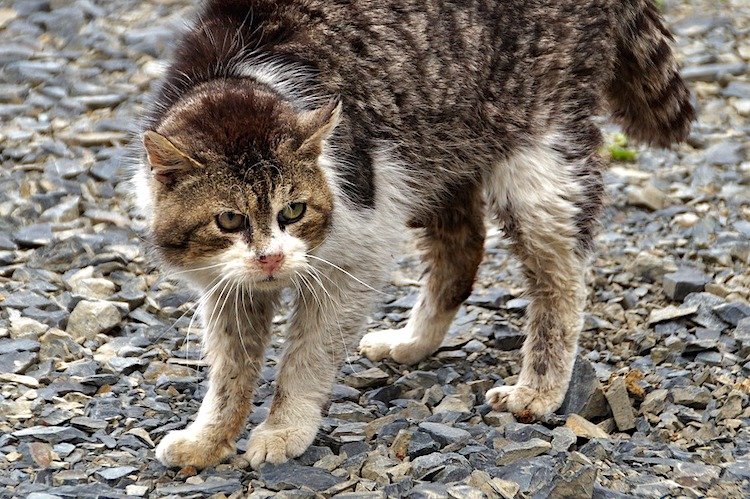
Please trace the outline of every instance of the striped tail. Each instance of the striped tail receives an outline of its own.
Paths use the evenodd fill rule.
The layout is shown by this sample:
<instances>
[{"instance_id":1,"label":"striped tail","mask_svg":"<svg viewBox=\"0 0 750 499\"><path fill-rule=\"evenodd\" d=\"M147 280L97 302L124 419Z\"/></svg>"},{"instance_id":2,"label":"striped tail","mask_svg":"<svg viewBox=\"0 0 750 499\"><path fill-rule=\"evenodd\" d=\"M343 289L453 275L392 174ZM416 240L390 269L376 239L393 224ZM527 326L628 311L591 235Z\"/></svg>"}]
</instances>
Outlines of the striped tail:
<instances>
[{"instance_id":1,"label":"striped tail","mask_svg":"<svg viewBox=\"0 0 750 499\"><path fill-rule=\"evenodd\" d=\"M614 119L632 139L665 148L675 142L684 141L688 136L695 113L690 98L690 93L679 73L679 69L671 48L672 36L664 25L663 20L652 0L613 0L612 4L616 21L618 25L617 56L614 66L614 74L606 92Z\"/></svg>"}]
</instances>

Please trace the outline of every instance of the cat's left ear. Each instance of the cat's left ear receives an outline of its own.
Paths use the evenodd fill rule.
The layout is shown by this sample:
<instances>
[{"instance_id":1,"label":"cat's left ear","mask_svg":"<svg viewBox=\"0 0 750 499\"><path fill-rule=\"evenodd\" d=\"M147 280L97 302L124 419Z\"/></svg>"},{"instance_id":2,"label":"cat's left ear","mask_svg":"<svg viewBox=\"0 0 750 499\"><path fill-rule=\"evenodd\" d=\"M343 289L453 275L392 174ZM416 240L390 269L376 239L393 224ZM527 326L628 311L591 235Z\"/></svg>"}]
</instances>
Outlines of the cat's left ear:
<instances>
[{"instance_id":1,"label":"cat's left ear","mask_svg":"<svg viewBox=\"0 0 750 499\"><path fill-rule=\"evenodd\" d=\"M340 120L342 105L339 99L332 99L329 103L317 109L301 113L298 118L298 125L304 139L301 145L297 150L298 155L311 158L317 158L322 151L324 141L329 137Z\"/></svg>"}]
</instances>

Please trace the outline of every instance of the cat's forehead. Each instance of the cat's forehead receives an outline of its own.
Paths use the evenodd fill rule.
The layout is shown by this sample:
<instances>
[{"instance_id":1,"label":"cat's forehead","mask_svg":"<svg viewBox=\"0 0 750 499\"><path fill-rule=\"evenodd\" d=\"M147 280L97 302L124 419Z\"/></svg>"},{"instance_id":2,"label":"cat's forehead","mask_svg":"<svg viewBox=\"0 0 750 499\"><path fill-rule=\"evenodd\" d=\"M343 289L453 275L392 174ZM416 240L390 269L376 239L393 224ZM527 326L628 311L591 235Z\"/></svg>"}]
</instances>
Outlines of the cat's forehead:
<instances>
[{"instance_id":1,"label":"cat's forehead","mask_svg":"<svg viewBox=\"0 0 750 499\"><path fill-rule=\"evenodd\" d=\"M159 132L168 137L178 137L194 156L201 156L208 161L221 157L241 168L267 167L278 144L293 133L295 116L290 107L271 94L241 85L236 82L226 82L217 88L205 85L199 87L173 107L159 126Z\"/></svg>"},{"instance_id":2,"label":"cat's forehead","mask_svg":"<svg viewBox=\"0 0 750 499\"><path fill-rule=\"evenodd\" d=\"M236 203L247 203L249 208L254 208L260 205L285 203L294 198L308 195L311 191L314 184L306 175L302 175L297 171L284 165L277 165L267 162L263 164L245 165L239 162L232 163L228 158L222 164L207 168L203 176L204 188L208 190L210 195Z\"/></svg>"}]
</instances>

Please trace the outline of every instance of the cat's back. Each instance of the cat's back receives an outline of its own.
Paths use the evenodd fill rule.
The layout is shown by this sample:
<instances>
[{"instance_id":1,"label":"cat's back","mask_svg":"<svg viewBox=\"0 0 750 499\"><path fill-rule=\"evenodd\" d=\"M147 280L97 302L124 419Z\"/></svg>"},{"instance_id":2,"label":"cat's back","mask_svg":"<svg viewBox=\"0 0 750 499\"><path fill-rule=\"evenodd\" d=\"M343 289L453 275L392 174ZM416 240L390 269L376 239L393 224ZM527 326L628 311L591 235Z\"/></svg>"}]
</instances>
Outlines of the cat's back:
<instances>
[{"instance_id":1,"label":"cat's back","mask_svg":"<svg viewBox=\"0 0 750 499\"><path fill-rule=\"evenodd\" d=\"M320 70L321 79L329 91L344 95L386 122L400 126L405 113L413 123L427 124L466 119L475 115L478 102L491 100L497 114L507 114L508 110L538 107L545 100L559 99L567 87L580 84L598 88L604 86L615 52L613 32L614 16L610 0L360 0L334 2L320 0L286 0L286 8L301 15L297 30L275 48L284 55L310 61Z\"/></svg>"}]
</instances>

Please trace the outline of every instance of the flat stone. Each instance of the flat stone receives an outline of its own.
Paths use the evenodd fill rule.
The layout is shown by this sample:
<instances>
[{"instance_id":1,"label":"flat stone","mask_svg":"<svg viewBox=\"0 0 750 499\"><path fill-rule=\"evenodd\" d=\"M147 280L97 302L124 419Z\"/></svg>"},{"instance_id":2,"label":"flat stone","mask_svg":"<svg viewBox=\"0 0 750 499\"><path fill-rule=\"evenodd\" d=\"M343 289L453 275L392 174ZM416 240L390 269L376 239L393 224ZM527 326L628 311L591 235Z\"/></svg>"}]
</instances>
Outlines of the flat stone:
<instances>
[{"instance_id":1,"label":"flat stone","mask_svg":"<svg viewBox=\"0 0 750 499\"><path fill-rule=\"evenodd\" d=\"M513 297L505 288L492 288L482 293L476 293L476 292L469 296L465 303L469 305L472 305L493 310L499 310Z\"/></svg>"},{"instance_id":2,"label":"flat stone","mask_svg":"<svg viewBox=\"0 0 750 499\"><path fill-rule=\"evenodd\" d=\"M439 383L438 377L435 373L427 371L412 371L396 380L395 384L404 386L410 389L421 388L428 388Z\"/></svg>"},{"instance_id":3,"label":"flat stone","mask_svg":"<svg viewBox=\"0 0 750 499\"><path fill-rule=\"evenodd\" d=\"M428 434L437 442L442 446L462 442L466 442L471 438L471 434L467 431L462 429L453 427L441 423L423 422L419 424L420 431L421 430Z\"/></svg>"},{"instance_id":4,"label":"flat stone","mask_svg":"<svg viewBox=\"0 0 750 499\"><path fill-rule=\"evenodd\" d=\"M165 484L167 485L158 484L156 488L157 495L197 495L204 495L204 496L221 493L227 495L244 489L239 479L234 478L226 479L219 477L210 477L205 482L192 484Z\"/></svg>"},{"instance_id":5,"label":"flat stone","mask_svg":"<svg viewBox=\"0 0 750 499\"><path fill-rule=\"evenodd\" d=\"M737 325L733 333L734 339L740 342L745 343L750 342L750 317L739 320Z\"/></svg>"},{"instance_id":6,"label":"flat stone","mask_svg":"<svg viewBox=\"0 0 750 499\"><path fill-rule=\"evenodd\" d=\"M26 338L22 338L18 339L0 339L0 355L10 353L26 351L31 352L39 351L40 347L40 342Z\"/></svg>"},{"instance_id":7,"label":"flat stone","mask_svg":"<svg viewBox=\"0 0 750 499\"><path fill-rule=\"evenodd\" d=\"M446 455L439 452L434 452L429 454L417 457L412 460L412 465L413 475L418 479L426 479L428 475L433 475L441 469L448 458Z\"/></svg>"},{"instance_id":8,"label":"flat stone","mask_svg":"<svg viewBox=\"0 0 750 499\"><path fill-rule=\"evenodd\" d=\"M399 310L407 310L411 309L416 305L419 295L418 293L411 293L384 306L385 312L391 312Z\"/></svg>"},{"instance_id":9,"label":"flat stone","mask_svg":"<svg viewBox=\"0 0 750 499\"><path fill-rule=\"evenodd\" d=\"M737 480L750 480L750 460L744 459L737 461L733 463L728 464L725 469L725 473L728 477L732 477Z\"/></svg>"},{"instance_id":10,"label":"flat stone","mask_svg":"<svg viewBox=\"0 0 750 499\"><path fill-rule=\"evenodd\" d=\"M347 402L335 402L330 405L328 413L329 417L340 419L351 422L367 422L374 419L372 412L364 408L353 402L345 401Z\"/></svg>"},{"instance_id":11,"label":"flat stone","mask_svg":"<svg viewBox=\"0 0 750 499\"><path fill-rule=\"evenodd\" d=\"M715 165L735 165L740 163L744 160L743 151L743 145L738 142L727 141L714 144L705 151L704 156L707 163Z\"/></svg>"},{"instance_id":12,"label":"flat stone","mask_svg":"<svg viewBox=\"0 0 750 499\"><path fill-rule=\"evenodd\" d=\"M11 383L16 383L24 385L33 388L37 388L40 386L38 380L34 377L5 372L0 372L0 381Z\"/></svg>"},{"instance_id":13,"label":"flat stone","mask_svg":"<svg viewBox=\"0 0 750 499\"><path fill-rule=\"evenodd\" d=\"M515 422L515 417L511 414L507 412L491 411L486 414L483 417L484 422L489 425L497 427L503 427L512 422Z\"/></svg>"},{"instance_id":14,"label":"flat stone","mask_svg":"<svg viewBox=\"0 0 750 499\"><path fill-rule=\"evenodd\" d=\"M75 440L85 439L86 435L81 431L72 427L56 426L34 426L26 429L13 432L13 436L20 438L27 437L32 437L53 444Z\"/></svg>"},{"instance_id":15,"label":"flat stone","mask_svg":"<svg viewBox=\"0 0 750 499\"><path fill-rule=\"evenodd\" d=\"M449 412L467 413L471 412L471 404L465 397L455 395L455 396L445 396L440 403L433 409L433 413L437 414Z\"/></svg>"},{"instance_id":16,"label":"flat stone","mask_svg":"<svg viewBox=\"0 0 750 499\"><path fill-rule=\"evenodd\" d=\"M616 377L610 383L605 395L608 402L617 426L618 430L623 431L627 431L635 428L635 416L624 379L621 377Z\"/></svg>"},{"instance_id":17,"label":"flat stone","mask_svg":"<svg viewBox=\"0 0 750 499\"><path fill-rule=\"evenodd\" d=\"M687 317L694 315L698 312L699 307L696 305L693 306L681 307L670 306L660 309L651 310L648 320L649 325L657 324L662 322L674 320Z\"/></svg>"},{"instance_id":18,"label":"flat stone","mask_svg":"<svg viewBox=\"0 0 750 499\"><path fill-rule=\"evenodd\" d=\"M577 443L577 435L568 427L557 427L551 430L553 437L551 443L552 449L558 452L567 452Z\"/></svg>"},{"instance_id":19,"label":"flat stone","mask_svg":"<svg viewBox=\"0 0 750 499\"><path fill-rule=\"evenodd\" d=\"M644 400L641 404L641 412L646 413L657 414L661 413L666 405L667 401L668 390L664 389L657 389L647 394Z\"/></svg>"},{"instance_id":20,"label":"flat stone","mask_svg":"<svg viewBox=\"0 0 750 499\"><path fill-rule=\"evenodd\" d=\"M46 164L45 171L48 175L55 176L67 179L72 179L84 173L88 170L88 166L83 161L61 158L53 158Z\"/></svg>"},{"instance_id":21,"label":"flat stone","mask_svg":"<svg viewBox=\"0 0 750 499\"><path fill-rule=\"evenodd\" d=\"M141 497L146 496L149 490L149 486L145 485L130 484L125 486L125 491L128 496Z\"/></svg>"},{"instance_id":22,"label":"flat stone","mask_svg":"<svg viewBox=\"0 0 750 499\"><path fill-rule=\"evenodd\" d=\"M40 442L30 442L28 445L29 452L33 461L42 468L48 468L55 458L52 448L49 444Z\"/></svg>"},{"instance_id":23,"label":"flat stone","mask_svg":"<svg viewBox=\"0 0 750 499\"><path fill-rule=\"evenodd\" d=\"M674 388L671 391L674 403L697 409L705 409L712 398L711 394L708 390L702 387L690 386Z\"/></svg>"},{"instance_id":24,"label":"flat stone","mask_svg":"<svg viewBox=\"0 0 750 499\"><path fill-rule=\"evenodd\" d=\"M717 64L709 64L698 66L692 66L684 68L681 73L683 77L686 81L700 81L709 82L718 81L722 75L738 75L744 73L747 68L746 63L721 63Z\"/></svg>"},{"instance_id":25,"label":"flat stone","mask_svg":"<svg viewBox=\"0 0 750 499\"><path fill-rule=\"evenodd\" d=\"M53 236L51 225L47 223L41 223L27 226L17 230L13 235L14 240L19 246L27 248L33 248L47 245L51 243Z\"/></svg>"},{"instance_id":26,"label":"flat stone","mask_svg":"<svg viewBox=\"0 0 750 499\"><path fill-rule=\"evenodd\" d=\"M713 307L713 312L721 319L725 322L734 326L738 326L739 322L747 317L750 317L750 305L744 302L736 301L734 302L721 304L717 306Z\"/></svg>"},{"instance_id":27,"label":"flat stone","mask_svg":"<svg viewBox=\"0 0 750 499\"><path fill-rule=\"evenodd\" d=\"M120 466L116 467L109 467L103 468L97 471L96 475L106 480L118 480L138 470L139 469L131 466Z\"/></svg>"},{"instance_id":28,"label":"flat stone","mask_svg":"<svg viewBox=\"0 0 750 499\"><path fill-rule=\"evenodd\" d=\"M85 147L119 144L125 143L127 140L127 135L122 132L81 132L74 134L60 137L67 142Z\"/></svg>"},{"instance_id":29,"label":"flat stone","mask_svg":"<svg viewBox=\"0 0 750 499\"><path fill-rule=\"evenodd\" d=\"M120 312L114 304L102 301L93 301L83 300L77 304L70 316L66 330L73 338L77 340L81 338L92 339L98 334L111 330L120 324L121 318Z\"/></svg>"},{"instance_id":30,"label":"flat stone","mask_svg":"<svg viewBox=\"0 0 750 499\"><path fill-rule=\"evenodd\" d=\"M408 444L407 452L409 457L413 460L417 457L429 454L440 449L440 444L428 433L421 431L417 431L412 434Z\"/></svg>"},{"instance_id":31,"label":"flat stone","mask_svg":"<svg viewBox=\"0 0 750 499\"><path fill-rule=\"evenodd\" d=\"M450 497L456 499L486 499L486 494L482 491L468 485L455 485L447 487L447 492Z\"/></svg>"},{"instance_id":32,"label":"flat stone","mask_svg":"<svg viewBox=\"0 0 750 499\"><path fill-rule=\"evenodd\" d=\"M45 297L30 291L20 291L8 295L1 303L5 307L24 309L30 307L47 307L51 305L52 301Z\"/></svg>"},{"instance_id":33,"label":"flat stone","mask_svg":"<svg viewBox=\"0 0 750 499\"><path fill-rule=\"evenodd\" d=\"M495 347L500 350L507 351L517 350L521 348L526 336L522 331L508 324L496 324L493 330L493 335L495 342Z\"/></svg>"},{"instance_id":34,"label":"flat stone","mask_svg":"<svg viewBox=\"0 0 750 499\"><path fill-rule=\"evenodd\" d=\"M733 80L728 83L726 87L722 91L722 95L729 97L746 98L750 98L750 82L739 81L737 80Z\"/></svg>"},{"instance_id":35,"label":"flat stone","mask_svg":"<svg viewBox=\"0 0 750 499\"><path fill-rule=\"evenodd\" d=\"M555 479L547 497L554 498L592 498L597 475L597 469L593 466L581 466L577 469L566 469L567 465L561 472L559 477Z\"/></svg>"},{"instance_id":36,"label":"flat stone","mask_svg":"<svg viewBox=\"0 0 750 499\"><path fill-rule=\"evenodd\" d=\"M673 300L682 302L687 295L693 292L702 292L709 279L705 274L699 271L691 269L682 269L674 273L665 274L663 280L663 287L665 294Z\"/></svg>"},{"instance_id":37,"label":"flat stone","mask_svg":"<svg viewBox=\"0 0 750 499\"><path fill-rule=\"evenodd\" d=\"M116 285L107 279L99 278L85 278L81 279L77 279L70 284L73 292L82 296L87 300L104 300L112 296L116 289Z\"/></svg>"},{"instance_id":38,"label":"flat stone","mask_svg":"<svg viewBox=\"0 0 750 499\"><path fill-rule=\"evenodd\" d=\"M608 412L607 404L601 384L598 380L594 366L584 357L579 354L576 358L568 390L561 406L558 410L558 414L569 414L576 413L587 419L607 416Z\"/></svg>"},{"instance_id":39,"label":"flat stone","mask_svg":"<svg viewBox=\"0 0 750 499\"><path fill-rule=\"evenodd\" d=\"M22 351L20 352L11 352L0 355L0 372L12 373L17 374L22 374L38 360L38 356L35 352Z\"/></svg>"},{"instance_id":40,"label":"flat stone","mask_svg":"<svg viewBox=\"0 0 750 499\"><path fill-rule=\"evenodd\" d=\"M635 187L629 190L628 191L628 202L630 205L647 208L653 211L660 210L666 206L668 199L667 195L651 183L647 183L644 187Z\"/></svg>"},{"instance_id":41,"label":"flat stone","mask_svg":"<svg viewBox=\"0 0 750 499\"><path fill-rule=\"evenodd\" d=\"M382 370L376 367L373 367L360 372L357 372L351 375L347 378L347 382L352 386L356 388L367 388L382 385L389 379L389 375Z\"/></svg>"},{"instance_id":42,"label":"flat stone","mask_svg":"<svg viewBox=\"0 0 750 499\"><path fill-rule=\"evenodd\" d=\"M506 310L513 311L521 312L525 310L530 303L530 299L520 298L515 298L506 302L505 306Z\"/></svg>"},{"instance_id":43,"label":"flat stone","mask_svg":"<svg viewBox=\"0 0 750 499\"><path fill-rule=\"evenodd\" d=\"M369 391L365 395L368 401L379 401L386 404L390 403L392 401L401 397L403 389L400 385L387 385L386 386Z\"/></svg>"},{"instance_id":44,"label":"flat stone","mask_svg":"<svg viewBox=\"0 0 750 499\"><path fill-rule=\"evenodd\" d=\"M25 338L38 337L44 334L49 328L49 326L27 317L19 316L21 317L11 317L11 336L15 338Z\"/></svg>"},{"instance_id":45,"label":"flat stone","mask_svg":"<svg viewBox=\"0 0 750 499\"><path fill-rule=\"evenodd\" d=\"M514 442L506 445L500 449L496 462L498 466L506 465L522 459L529 459L545 453L552 447L551 443L537 438L533 438L525 442Z\"/></svg>"},{"instance_id":46,"label":"flat stone","mask_svg":"<svg viewBox=\"0 0 750 499\"><path fill-rule=\"evenodd\" d=\"M588 439L599 438L609 438L608 434L598 426L576 414L570 414L567 419L565 426L571 430L579 437Z\"/></svg>"},{"instance_id":47,"label":"flat stone","mask_svg":"<svg viewBox=\"0 0 750 499\"><path fill-rule=\"evenodd\" d=\"M95 109L115 107L126 99L126 96L121 94L104 94L102 95L96 95L82 96L75 98L75 101L90 109Z\"/></svg>"},{"instance_id":48,"label":"flat stone","mask_svg":"<svg viewBox=\"0 0 750 499\"><path fill-rule=\"evenodd\" d=\"M514 442L525 442L535 438L547 441L551 441L552 437L551 431L540 424L526 424L515 422L510 422L504 426L504 433L506 438Z\"/></svg>"},{"instance_id":49,"label":"flat stone","mask_svg":"<svg viewBox=\"0 0 750 499\"><path fill-rule=\"evenodd\" d=\"M304 467L292 461L290 461L277 465L267 464L262 467L259 472L259 478L264 484L268 488L272 490L285 490L303 488L319 492L323 491L345 481L346 479L332 475L332 474L320 468L312 467Z\"/></svg>"}]
</instances>

